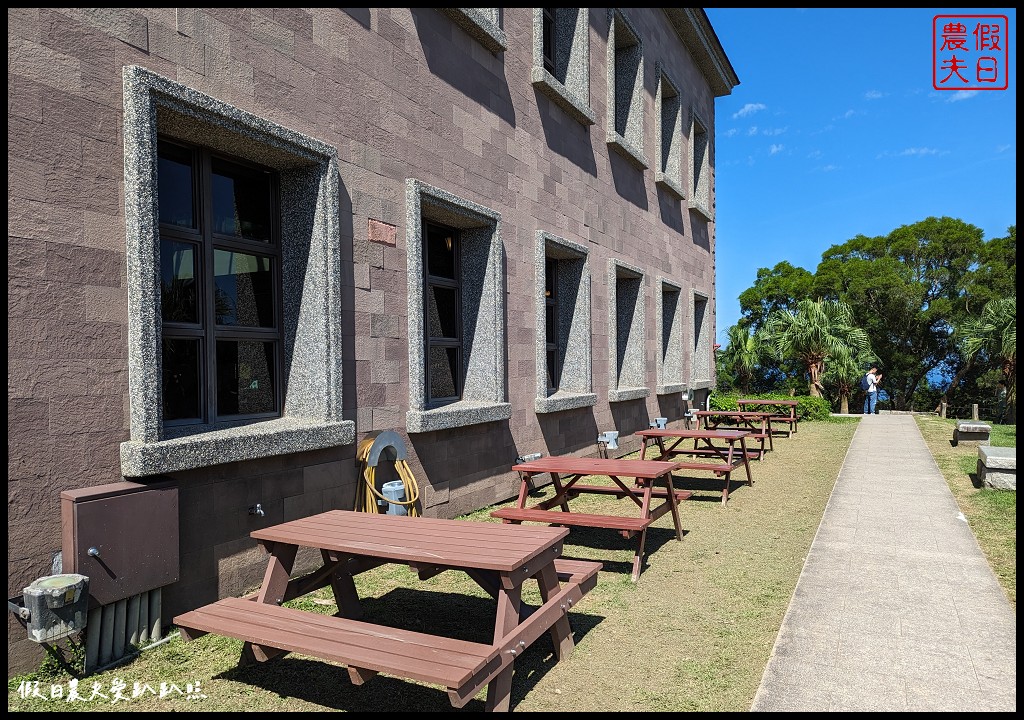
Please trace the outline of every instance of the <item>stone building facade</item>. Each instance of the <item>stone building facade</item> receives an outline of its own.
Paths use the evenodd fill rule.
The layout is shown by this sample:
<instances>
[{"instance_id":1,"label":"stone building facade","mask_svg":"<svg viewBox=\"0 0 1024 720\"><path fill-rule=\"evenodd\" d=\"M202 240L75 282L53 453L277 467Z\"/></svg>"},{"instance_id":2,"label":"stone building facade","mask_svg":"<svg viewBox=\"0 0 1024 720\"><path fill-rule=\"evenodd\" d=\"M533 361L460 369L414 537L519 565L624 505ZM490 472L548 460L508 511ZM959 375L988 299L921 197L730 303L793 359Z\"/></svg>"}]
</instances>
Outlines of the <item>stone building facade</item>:
<instances>
[{"instance_id":1,"label":"stone building facade","mask_svg":"<svg viewBox=\"0 0 1024 720\"><path fill-rule=\"evenodd\" d=\"M714 101L740 82L702 9L602 8L353 9L9 8L9 598L52 569L61 545L61 492L120 481L173 480L178 488L180 580L164 588L164 617L257 585L265 562L249 533L259 527L335 508L352 509L358 481L357 442L373 433L393 429L403 438L422 493L422 514L450 518L512 497L518 484L509 466L522 453L595 454L598 432L619 430L624 453L637 446L630 435L658 416L676 422L713 387L715 308ZM9 618L9 671L38 663L39 650Z\"/></svg>"}]
</instances>

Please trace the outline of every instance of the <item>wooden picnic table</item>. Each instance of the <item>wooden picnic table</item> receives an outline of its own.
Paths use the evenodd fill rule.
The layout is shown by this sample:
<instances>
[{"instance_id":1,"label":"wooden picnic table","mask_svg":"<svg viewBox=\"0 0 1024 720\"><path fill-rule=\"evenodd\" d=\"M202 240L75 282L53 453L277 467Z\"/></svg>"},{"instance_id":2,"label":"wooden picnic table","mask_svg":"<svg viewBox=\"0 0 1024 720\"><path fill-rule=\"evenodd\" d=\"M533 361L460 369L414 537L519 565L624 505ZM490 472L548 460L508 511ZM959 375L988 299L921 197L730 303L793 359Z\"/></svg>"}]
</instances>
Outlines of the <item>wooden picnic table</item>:
<instances>
[{"instance_id":1,"label":"wooden picnic table","mask_svg":"<svg viewBox=\"0 0 1024 720\"><path fill-rule=\"evenodd\" d=\"M333 510L250 533L270 554L261 589L247 598L227 598L176 617L174 621L187 641L209 632L244 640L241 662L263 661L290 651L347 665L351 681L359 686L380 672L444 686L454 707L462 707L487 685L486 710L509 710L514 658L547 632L551 636L558 660L567 656L575 648L567 612L595 585L601 563L561 559L562 545L569 530L556 527L514 527L502 524ZM498 601L493 638L486 642L471 642L363 621L354 575L386 563L408 564L424 579L451 569L465 572ZM333 616L281 606L286 601L330 585L339 611ZM292 567L299 547L318 549L324 562L320 569L303 577L291 579ZM543 604L530 609L520 601L523 583L530 579L537 580Z\"/></svg>"},{"instance_id":2,"label":"wooden picnic table","mask_svg":"<svg viewBox=\"0 0 1024 720\"><path fill-rule=\"evenodd\" d=\"M671 461L679 455L691 455L711 459L677 463L677 469L705 471L724 477L722 503L727 504L732 472L740 467L744 468L748 485L752 487L753 481L746 441L752 434L749 430L729 429L653 429L639 430L636 434L642 438L641 458L646 458L649 447L653 444L659 448L659 461ZM693 447L679 447L685 440L694 440ZM666 446L665 439L673 439L673 444Z\"/></svg>"},{"instance_id":3,"label":"wooden picnic table","mask_svg":"<svg viewBox=\"0 0 1024 720\"><path fill-rule=\"evenodd\" d=\"M796 434L798 426L798 419L797 414L798 400L746 399L738 399L737 404L739 410L750 409L761 407L776 408L774 418L777 423L786 423L788 427L787 434Z\"/></svg>"},{"instance_id":4,"label":"wooden picnic table","mask_svg":"<svg viewBox=\"0 0 1024 720\"><path fill-rule=\"evenodd\" d=\"M681 463L646 460L552 456L514 465L513 469L520 473L521 483L516 505L491 512L492 516L502 519L505 523L540 522L564 526L598 527L617 530L627 539L640 534L634 557L631 577L634 582L638 580L641 571L647 528L666 513L671 512L677 540L682 540L683 533L678 510L678 502L691 496L693 492L673 489L672 473ZM612 495L619 499L629 498L639 509L638 515L626 516L603 514L588 514L570 511L568 502L582 494ZM525 507L534 476L545 473L551 475L555 495L531 507ZM582 484L578 481L587 476L609 476L615 485ZM665 499L660 505L652 508L652 499ZM664 488L656 487L657 482L664 482ZM633 480L629 484L623 478Z\"/></svg>"},{"instance_id":5,"label":"wooden picnic table","mask_svg":"<svg viewBox=\"0 0 1024 720\"><path fill-rule=\"evenodd\" d=\"M772 421L777 415L772 411L732 411L712 410L710 411L695 411L694 415L697 420L698 426L710 430L733 428L749 430L751 434L748 439L758 440L758 447L747 450L761 460L766 452L765 441L769 442L767 450L774 450L772 426Z\"/></svg>"}]
</instances>

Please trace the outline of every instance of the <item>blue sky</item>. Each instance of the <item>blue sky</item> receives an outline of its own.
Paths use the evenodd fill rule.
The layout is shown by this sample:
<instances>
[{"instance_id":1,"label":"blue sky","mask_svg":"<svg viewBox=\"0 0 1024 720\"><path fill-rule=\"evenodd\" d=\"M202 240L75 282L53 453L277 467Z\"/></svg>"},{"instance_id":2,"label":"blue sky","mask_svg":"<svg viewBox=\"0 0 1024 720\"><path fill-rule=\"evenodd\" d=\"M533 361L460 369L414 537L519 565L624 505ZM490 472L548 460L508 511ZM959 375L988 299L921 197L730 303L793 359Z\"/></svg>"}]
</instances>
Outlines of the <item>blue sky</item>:
<instances>
[{"instance_id":1,"label":"blue sky","mask_svg":"<svg viewBox=\"0 0 1024 720\"><path fill-rule=\"evenodd\" d=\"M705 8L707 15L741 83L729 95L715 100L715 151L717 274L717 342L726 344L726 330L740 319L738 295L753 285L759 268L771 268L783 260L814 273L824 251L858 235L877 236L933 216L952 216L983 229L985 240L1003 236L1016 221L1016 27L1014 9L785 9ZM937 15L1006 15L1009 34L1006 90L954 91L933 89L933 18ZM948 73L939 62L939 80Z\"/></svg>"}]
</instances>

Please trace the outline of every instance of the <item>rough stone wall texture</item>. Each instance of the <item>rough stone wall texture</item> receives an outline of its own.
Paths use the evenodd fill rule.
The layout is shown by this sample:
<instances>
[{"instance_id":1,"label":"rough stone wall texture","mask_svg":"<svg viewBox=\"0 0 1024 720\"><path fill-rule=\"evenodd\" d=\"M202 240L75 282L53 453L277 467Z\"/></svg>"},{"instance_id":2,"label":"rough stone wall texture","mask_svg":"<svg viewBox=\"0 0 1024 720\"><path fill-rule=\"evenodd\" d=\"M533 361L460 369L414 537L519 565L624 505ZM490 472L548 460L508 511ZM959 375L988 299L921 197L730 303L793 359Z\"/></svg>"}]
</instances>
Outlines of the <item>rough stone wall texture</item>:
<instances>
[{"instance_id":1,"label":"rough stone wall texture","mask_svg":"<svg viewBox=\"0 0 1024 720\"><path fill-rule=\"evenodd\" d=\"M686 405L662 396L608 403L608 276L602 269L612 257L680 285L682 298L710 292L705 331L714 334L714 229L682 201L655 186L653 174L610 152L603 135L613 116L605 93L608 21L603 8L589 11L590 103L597 126L584 126L531 85L533 9L506 8L502 17L508 50L494 54L445 15L429 8L315 9L81 9L17 8L8 10L9 66L9 597L17 596L28 582L50 572L52 555L60 549L60 491L121 480L118 445L129 438L122 69L135 64L338 149L343 225L353 229L342 250L344 417L356 422L357 441L371 431L396 429L406 442L414 474L423 488L424 515L449 517L510 497L517 488L510 461L523 452L594 454L597 432L618 427L628 452L631 434L659 415L678 423ZM512 419L409 436L403 428L410 395L408 381L405 185L412 177L501 213L505 272L506 372ZM257 526L335 507L350 507L355 495L354 445L177 473L181 491L182 580L165 591L167 618L191 604L242 591L260 581L262 558L248 533ZM536 324L534 302L535 237L539 229L587 247L591 274L593 373L596 406L536 414ZM629 17L643 43L645 78L659 61L680 89L682 107L695 107L713 136L714 100L707 83L660 9L635 9ZM38 663L41 651L9 616L9 673ZM644 93L644 147L656 148L653 88ZM645 386L655 387L655 332L648 323ZM647 283L645 317L655 318L654 283ZM258 521L246 512L255 501L268 512ZM686 318L682 342L691 348L692 318ZM684 349L684 377L690 377L691 350Z\"/></svg>"}]
</instances>

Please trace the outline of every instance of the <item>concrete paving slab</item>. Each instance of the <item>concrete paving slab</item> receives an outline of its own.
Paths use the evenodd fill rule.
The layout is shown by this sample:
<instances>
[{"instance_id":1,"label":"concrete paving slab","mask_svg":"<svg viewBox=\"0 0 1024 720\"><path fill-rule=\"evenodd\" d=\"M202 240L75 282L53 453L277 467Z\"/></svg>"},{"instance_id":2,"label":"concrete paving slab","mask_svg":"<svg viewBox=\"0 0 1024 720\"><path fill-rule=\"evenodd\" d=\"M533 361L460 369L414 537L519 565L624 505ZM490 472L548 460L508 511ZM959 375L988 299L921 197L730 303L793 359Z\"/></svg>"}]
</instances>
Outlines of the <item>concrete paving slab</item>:
<instances>
[{"instance_id":1,"label":"concrete paving slab","mask_svg":"<svg viewBox=\"0 0 1024 720\"><path fill-rule=\"evenodd\" d=\"M751 708L755 711L867 711L1016 712L1016 616L910 415L885 414L865 417L857 431L828 504Z\"/></svg>"}]
</instances>

